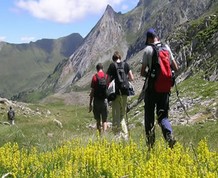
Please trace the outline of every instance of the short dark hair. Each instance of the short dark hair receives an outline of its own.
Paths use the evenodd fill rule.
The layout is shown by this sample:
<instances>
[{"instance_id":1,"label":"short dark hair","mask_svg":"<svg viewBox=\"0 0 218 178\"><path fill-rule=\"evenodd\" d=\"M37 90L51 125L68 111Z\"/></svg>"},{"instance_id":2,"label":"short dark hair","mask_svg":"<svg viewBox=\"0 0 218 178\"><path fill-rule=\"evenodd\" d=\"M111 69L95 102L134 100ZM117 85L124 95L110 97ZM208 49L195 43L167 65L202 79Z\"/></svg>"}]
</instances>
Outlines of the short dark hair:
<instances>
[{"instance_id":1,"label":"short dark hair","mask_svg":"<svg viewBox=\"0 0 218 178\"><path fill-rule=\"evenodd\" d=\"M115 51L112 57L113 62L114 61L118 61L116 60L121 59L121 56L119 52L117 51Z\"/></svg>"},{"instance_id":2,"label":"short dark hair","mask_svg":"<svg viewBox=\"0 0 218 178\"><path fill-rule=\"evenodd\" d=\"M96 70L99 71L101 69L103 69L103 64L102 63L98 63L96 66Z\"/></svg>"}]
</instances>

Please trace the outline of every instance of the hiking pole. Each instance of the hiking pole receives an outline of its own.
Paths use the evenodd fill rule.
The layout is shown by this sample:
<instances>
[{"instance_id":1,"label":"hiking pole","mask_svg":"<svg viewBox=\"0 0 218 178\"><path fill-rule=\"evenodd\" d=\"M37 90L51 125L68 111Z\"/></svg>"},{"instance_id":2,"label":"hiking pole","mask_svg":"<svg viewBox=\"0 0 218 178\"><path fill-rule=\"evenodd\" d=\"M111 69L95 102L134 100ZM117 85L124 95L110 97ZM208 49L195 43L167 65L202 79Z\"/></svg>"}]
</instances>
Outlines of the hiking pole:
<instances>
[{"instance_id":1,"label":"hiking pole","mask_svg":"<svg viewBox=\"0 0 218 178\"><path fill-rule=\"evenodd\" d=\"M127 106L126 108L126 123L128 134L129 139L130 137L130 132L129 125L129 121L128 117Z\"/></svg>"},{"instance_id":2,"label":"hiking pole","mask_svg":"<svg viewBox=\"0 0 218 178\"><path fill-rule=\"evenodd\" d=\"M179 91L178 91L176 82L175 80L175 85L176 93L178 100L180 103L184 111L188 118L187 120L187 124L189 124L189 123L188 119L192 120L191 119L189 115L186 110L186 109L179 96Z\"/></svg>"}]
</instances>

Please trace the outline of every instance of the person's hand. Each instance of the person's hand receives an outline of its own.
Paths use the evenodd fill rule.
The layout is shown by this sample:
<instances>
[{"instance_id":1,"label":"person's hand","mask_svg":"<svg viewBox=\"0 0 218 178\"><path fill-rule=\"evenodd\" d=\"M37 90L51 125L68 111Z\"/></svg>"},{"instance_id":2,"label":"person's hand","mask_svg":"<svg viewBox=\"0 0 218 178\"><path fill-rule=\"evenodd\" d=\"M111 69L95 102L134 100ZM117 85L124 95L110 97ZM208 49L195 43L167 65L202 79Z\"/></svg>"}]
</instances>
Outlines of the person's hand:
<instances>
[{"instance_id":1,"label":"person's hand","mask_svg":"<svg viewBox=\"0 0 218 178\"><path fill-rule=\"evenodd\" d=\"M92 104L90 104L89 107L89 114L92 110Z\"/></svg>"}]
</instances>

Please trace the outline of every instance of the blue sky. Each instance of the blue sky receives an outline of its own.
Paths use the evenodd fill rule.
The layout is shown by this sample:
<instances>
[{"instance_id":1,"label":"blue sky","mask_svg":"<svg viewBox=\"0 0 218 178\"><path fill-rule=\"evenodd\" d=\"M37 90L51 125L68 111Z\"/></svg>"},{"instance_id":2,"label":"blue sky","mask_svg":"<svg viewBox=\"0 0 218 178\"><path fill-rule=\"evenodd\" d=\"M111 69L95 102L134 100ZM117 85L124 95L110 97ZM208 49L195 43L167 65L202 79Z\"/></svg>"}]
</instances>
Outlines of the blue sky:
<instances>
[{"instance_id":1,"label":"blue sky","mask_svg":"<svg viewBox=\"0 0 218 178\"><path fill-rule=\"evenodd\" d=\"M6 42L19 44L22 43L27 43L31 41L35 41L44 38L55 39L66 36L72 33L80 33L84 38L96 24L103 14L108 4L112 6L115 11L125 13L133 9L137 4L140 0L0 0L0 41L6 41Z\"/></svg>"}]
</instances>

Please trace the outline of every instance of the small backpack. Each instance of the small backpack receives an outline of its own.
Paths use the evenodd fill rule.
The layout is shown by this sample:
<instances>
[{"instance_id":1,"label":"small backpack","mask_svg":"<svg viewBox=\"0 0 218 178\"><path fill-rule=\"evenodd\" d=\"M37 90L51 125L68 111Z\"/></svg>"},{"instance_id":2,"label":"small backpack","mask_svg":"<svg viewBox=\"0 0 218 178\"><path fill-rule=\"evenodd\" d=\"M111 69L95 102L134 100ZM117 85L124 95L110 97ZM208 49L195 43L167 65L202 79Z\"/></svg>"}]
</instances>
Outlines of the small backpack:
<instances>
[{"instance_id":1,"label":"small backpack","mask_svg":"<svg viewBox=\"0 0 218 178\"><path fill-rule=\"evenodd\" d=\"M114 65L115 64L117 74L117 78L115 78L115 84L117 93L121 94L119 93L121 92L123 94L127 94L128 96L129 82L127 77L127 73L126 75L124 68L125 62L121 62L119 66L115 61Z\"/></svg>"},{"instance_id":2,"label":"small backpack","mask_svg":"<svg viewBox=\"0 0 218 178\"><path fill-rule=\"evenodd\" d=\"M104 77L99 77L97 73L96 75L97 81L97 85L94 91L94 95L95 97L104 99L107 98L107 83L106 74L104 74Z\"/></svg>"},{"instance_id":3,"label":"small backpack","mask_svg":"<svg viewBox=\"0 0 218 178\"><path fill-rule=\"evenodd\" d=\"M173 85L173 78L171 66L170 61L170 53L168 49L164 44L160 43L153 45L151 45L153 49L152 64L151 70L150 71L150 75L151 81L153 81L151 85L156 92L164 93L166 92L170 92L171 88Z\"/></svg>"},{"instance_id":4,"label":"small backpack","mask_svg":"<svg viewBox=\"0 0 218 178\"><path fill-rule=\"evenodd\" d=\"M116 98L116 91L115 87L116 89L115 84L115 80L112 80L109 85L108 88L108 96L107 97L108 101L114 101Z\"/></svg>"}]
</instances>

